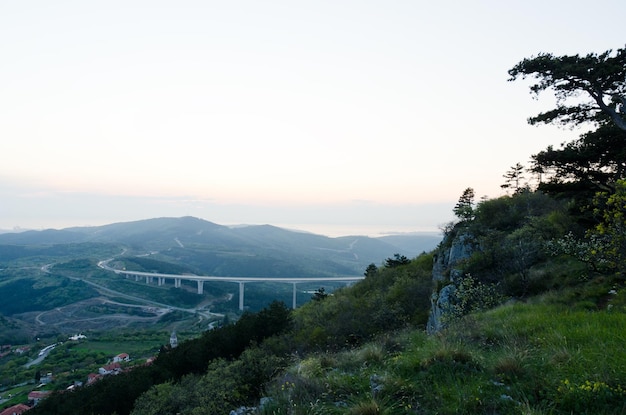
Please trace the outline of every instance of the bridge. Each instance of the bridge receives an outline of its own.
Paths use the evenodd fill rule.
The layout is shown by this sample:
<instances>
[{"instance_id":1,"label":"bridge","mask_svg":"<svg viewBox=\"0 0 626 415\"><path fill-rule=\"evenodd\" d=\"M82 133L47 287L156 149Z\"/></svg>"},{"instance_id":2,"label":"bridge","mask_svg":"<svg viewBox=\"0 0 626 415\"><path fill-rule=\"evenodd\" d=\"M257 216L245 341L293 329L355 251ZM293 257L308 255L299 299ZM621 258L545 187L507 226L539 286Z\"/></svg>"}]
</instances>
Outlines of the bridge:
<instances>
[{"instance_id":1,"label":"bridge","mask_svg":"<svg viewBox=\"0 0 626 415\"><path fill-rule=\"evenodd\" d=\"M296 309L296 286L298 283L321 282L354 282L366 278L363 276L313 277L289 277L285 278L271 277L234 277L212 276L203 276L183 274L169 274L149 272L131 271L115 269L108 266L109 260L99 261L98 266L103 269L132 278L134 277L136 282L145 278L146 284L152 284L156 280L158 286L162 286L166 284L166 280L173 280L174 287L180 288L183 280L188 281L196 281L198 294L203 294L204 286L204 281L214 281L231 282L239 284L239 310L244 310L244 287L245 283L258 282L271 282L290 283L293 285L292 304L292 308Z\"/></svg>"}]
</instances>

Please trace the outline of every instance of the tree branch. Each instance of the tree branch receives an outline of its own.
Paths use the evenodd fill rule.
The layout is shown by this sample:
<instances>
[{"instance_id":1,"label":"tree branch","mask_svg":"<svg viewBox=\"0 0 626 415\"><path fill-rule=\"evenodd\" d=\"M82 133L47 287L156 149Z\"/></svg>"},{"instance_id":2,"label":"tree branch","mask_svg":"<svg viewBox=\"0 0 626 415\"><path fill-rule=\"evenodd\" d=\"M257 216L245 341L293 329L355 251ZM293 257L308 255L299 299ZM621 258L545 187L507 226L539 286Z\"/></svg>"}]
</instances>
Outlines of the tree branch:
<instances>
[{"instance_id":1,"label":"tree branch","mask_svg":"<svg viewBox=\"0 0 626 415\"><path fill-rule=\"evenodd\" d=\"M603 95L601 91L599 93L595 93L589 92L591 96L596 102L602 111L609 115L619 129L626 131L626 120L613 108L605 103L603 99ZM624 97L618 96L620 100L622 105L621 112L624 112L624 105L626 104L626 100Z\"/></svg>"}]
</instances>

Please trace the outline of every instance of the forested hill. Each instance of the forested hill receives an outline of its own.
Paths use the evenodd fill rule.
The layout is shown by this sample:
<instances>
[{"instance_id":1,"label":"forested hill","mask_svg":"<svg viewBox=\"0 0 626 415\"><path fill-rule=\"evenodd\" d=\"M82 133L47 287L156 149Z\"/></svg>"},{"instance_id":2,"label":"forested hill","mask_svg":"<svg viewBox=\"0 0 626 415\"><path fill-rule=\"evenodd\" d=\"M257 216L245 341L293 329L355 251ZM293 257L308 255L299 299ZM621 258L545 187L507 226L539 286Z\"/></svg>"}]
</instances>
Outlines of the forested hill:
<instances>
[{"instance_id":1,"label":"forested hill","mask_svg":"<svg viewBox=\"0 0 626 415\"><path fill-rule=\"evenodd\" d=\"M77 244L95 243L118 245L136 254L158 252L161 260L173 263L181 263L199 274L230 276L279 276L284 275L313 276L361 275L369 263L381 264L384 259L396 253L411 257L435 247L441 236L434 234L420 234L381 238L371 238L363 236L350 236L334 238L308 233L288 230L268 225L229 227L192 217L160 218L98 226L0 234L0 262L14 257L2 258L2 251L8 255L12 252L22 255L45 255L62 246L75 248Z\"/></svg>"}]
</instances>

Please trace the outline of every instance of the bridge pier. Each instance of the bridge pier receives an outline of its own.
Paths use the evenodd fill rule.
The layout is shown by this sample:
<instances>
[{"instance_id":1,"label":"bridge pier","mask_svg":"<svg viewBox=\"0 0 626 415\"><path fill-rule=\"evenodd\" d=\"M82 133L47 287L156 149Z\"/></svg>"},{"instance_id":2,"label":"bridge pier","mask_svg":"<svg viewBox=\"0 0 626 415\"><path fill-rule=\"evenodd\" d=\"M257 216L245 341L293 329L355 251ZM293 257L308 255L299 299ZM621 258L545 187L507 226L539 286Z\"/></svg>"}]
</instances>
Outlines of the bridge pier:
<instances>
[{"instance_id":1,"label":"bridge pier","mask_svg":"<svg viewBox=\"0 0 626 415\"><path fill-rule=\"evenodd\" d=\"M242 311L244 310L244 284L243 282L239 282L239 310Z\"/></svg>"},{"instance_id":2,"label":"bridge pier","mask_svg":"<svg viewBox=\"0 0 626 415\"><path fill-rule=\"evenodd\" d=\"M169 274L164 274L153 272L144 272L120 270L110 268L102 264L102 268L113 272L118 275L121 274L130 279L134 277L136 282L141 282L145 276L145 284L151 285L156 277L158 286L166 285L166 280L169 278L174 280L174 287L178 288L182 287L182 280L197 282L197 294L203 295L203 286L205 281L225 281L239 283L239 310L243 312L245 299L244 290L244 284L247 282L274 282L289 283L293 284L292 299L292 307L294 310L297 306L297 283L317 281L345 281L348 286L352 282L364 279L364 276L344 277L331 278L327 277L307 278L286 278L264 277L257 278L245 277L227 277Z\"/></svg>"}]
</instances>

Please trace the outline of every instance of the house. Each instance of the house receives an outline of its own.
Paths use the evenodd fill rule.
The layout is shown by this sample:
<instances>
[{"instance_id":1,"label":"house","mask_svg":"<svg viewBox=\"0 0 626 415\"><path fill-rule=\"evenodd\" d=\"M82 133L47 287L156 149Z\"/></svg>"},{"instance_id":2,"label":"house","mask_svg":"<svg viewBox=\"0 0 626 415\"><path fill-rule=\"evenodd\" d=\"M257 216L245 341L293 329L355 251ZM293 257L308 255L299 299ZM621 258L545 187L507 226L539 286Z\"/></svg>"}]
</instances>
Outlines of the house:
<instances>
[{"instance_id":1,"label":"house","mask_svg":"<svg viewBox=\"0 0 626 415\"><path fill-rule=\"evenodd\" d=\"M94 383L98 380L102 378L102 374L90 373L87 378L87 385L90 385Z\"/></svg>"},{"instance_id":2,"label":"house","mask_svg":"<svg viewBox=\"0 0 626 415\"><path fill-rule=\"evenodd\" d=\"M115 362L110 364L99 368L99 374L104 376L105 375L117 374L121 372L122 370L121 366L119 362Z\"/></svg>"},{"instance_id":3,"label":"house","mask_svg":"<svg viewBox=\"0 0 626 415\"><path fill-rule=\"evenodd\" d=\"M24 404L19 404L15 405L8 408L7 408L1 412L0 411L0 415L19 415L26 411L30 409L30 407Z\"/></svg>"},{"instance_id":4,"label":"house","mask_svg":"<svg viewBox=\"0 0 626 415\"><path fill-rule=\"evenodd\" d=\"M30 347L28 346L24 346L22 347L16 348L14 352L21 355L25 353L30 351Z\"/></svg>"},{"instance_id":5,"label":"house","mask_svg":"<svg viewBox=\"0 0 626 415\"><path fill-rule=\"evenodd\" d=\"M172 331L170 338L170 346L172 349L177 347L178 345L178 340L175 331Z\"/></svg>"},{"instance_id":6,"label":"house","mask_svg":"<svg viewBox=\"0 0 626 415\"><path fill-rule=\"evenodd\" d=\"M120 363L118 362L126 361L126 362L130 361L130 358L128 354L126 353L122 353L117 355L113 358L113 362Z\"/></svg>"},{"instance_id":7,"label":"house","mask_svg":"<svg viewBox=\"0 0 626 415\"><path fill-rule=\"evenodd\" d=\"M50 395L51 391L31 391L28 395L28 400L33 402L33 405L37 405L41 400L46 398L49 394Z\"/></svg>"},{"instance_id":8,"label":"house","mask_svg":"<svg viewBox=\"0 0 626 415\"><path fill-rule=\"evenodd\" d=\"M53 374L50 372L49 372L45 375L41 375L40 382L40 384L44 385L52 382L53 380Z\"/></svg>"},{"instance_id":9,"label":"house","mask_svg":"<svg viewBox=\"0 0 626 415\"><path fill-rule=\"evenodd\" d=\"M88 338L87 337L81 333L82 334L74 335L68 338L68 340L74 341L78 341L84 339Z\"/></svg>"},{"instance_id":10,"label":"house","mask_svg":"<svg viewBox=\"0 0 626 415\"><path fill-rule=\"evenodd\" d=\"M79 381L74 381L73 383L66 388L66 390L70 391L83 386L83 382Z\"/></svg>"}]
</instances>

